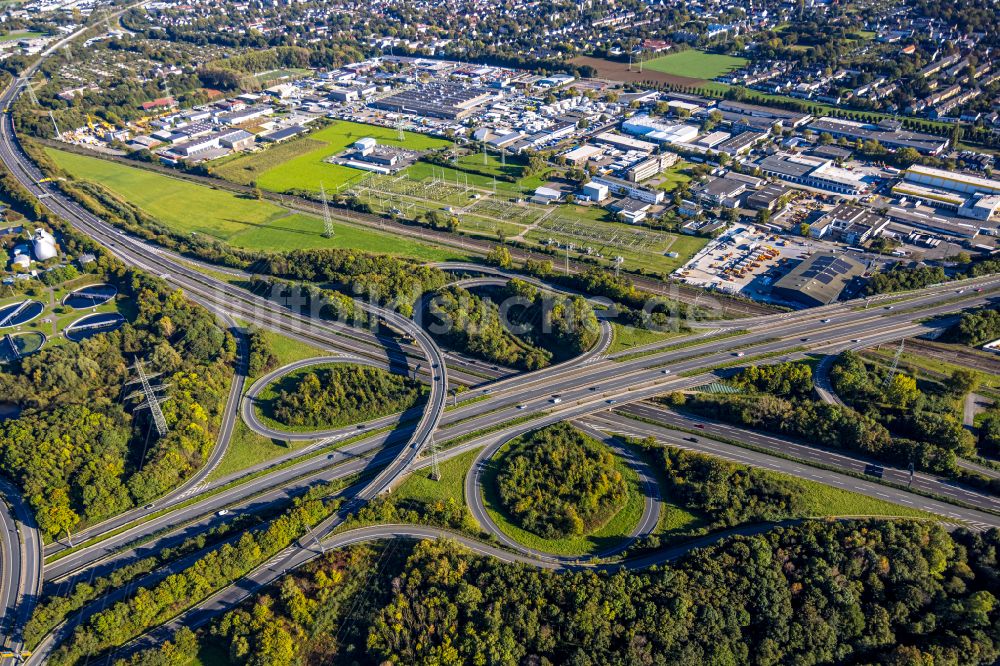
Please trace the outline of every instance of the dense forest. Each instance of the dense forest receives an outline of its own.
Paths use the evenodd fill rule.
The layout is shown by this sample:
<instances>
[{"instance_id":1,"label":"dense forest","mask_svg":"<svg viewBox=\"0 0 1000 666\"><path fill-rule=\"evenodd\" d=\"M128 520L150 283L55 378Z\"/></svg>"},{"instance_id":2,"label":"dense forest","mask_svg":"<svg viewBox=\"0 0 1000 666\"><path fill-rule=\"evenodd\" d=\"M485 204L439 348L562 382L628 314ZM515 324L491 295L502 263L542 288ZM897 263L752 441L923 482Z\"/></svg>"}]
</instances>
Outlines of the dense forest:
<instances>
[{"instance_id":1,"label":"dense forest","mask_svg":"<svg viewBox=\"0 0 1000 666\"><path fill-rule=\"evenodd\" d=\"M972 346L978 346L1000 338L1000 309L993 307L964 312L956 323L947 329L941 340Z\"/></svg>"},{"instance_id":2,"label":"dense forest","mask_svg":"<svg viewBox=\"0 0 1000 666\"><path fill-rule=\"evenodd\" d=\"M972 455L975 451L975 439L963 425L957 401L965 396L975 385L975 376L972 372L958 370L941 383L918 380L912 376L901 372L889 374L889 369L869 362L856 353L848 351L838 357L831 370L831 382L838 395L861 413L883 424L893 435L930 443L935 446L962 455Z\"/></svg>"},{"instance_id":3,"label":"dense forest","mask_svg":"<svg viewBox=\"0 0 1000 666\"><path fill-rule=\"evenodd\" d=\"M116 332L97 335L82 342L51 346L0 372L0 395L22 408L19 418L0 422L0 462L5 472L20 483L44 533L51 538L72 529L82 521L91 523L151 500L174 487L200 467L215 444L215 430L228 389L236 341L215 323L213 316L158 280L114 265L104 277L119 288L118 300L122 309L135 309L130 322ZM135 387L123 387L132 374L129 368L136 359L144 361L148 373L160 373L167 398L162 407L170 432L160 439L150 435L151 420L129 396Z\"/></svg>"},{"instance_id":4,"label":"dense forest","mask_svg":"<svg viewBox=\"0 0 1000 666\"><path fill-rule=\"evenodd\" d=\"M760 366L750 366L742 369L735 375L727 379L728 384L745 391L770 394L784 397L791 396L802 398L806 397L813 391L812 369L809 364L792 362Z\"/></svg>"},{"instance_id":5,"label":"dense forest","mask_svg":"<svg viewBox=\"0 0 1000 666\"><path fill-rule=\"evenodd\" d=\"M497 299L478 295L459 286L449 286L436 290L426 299L423 313L425 326L437 337L453 348L488 361L520 369L532 370L547 366L554 360L559 361L574 357L589 349L597 342L600 330L594 310L586 300L580 297L546 296L534 287L520 280L512 280L506 287L493 294Z\"/></svg>"},{"instance_id":6,"label":"dense forest","mask_svg":"<svg viewBox=\"0 0 1000 666\"><path fill-rule=\"evenodd\" d=\"M883 460L894 462L913 461L917 468L949 473L955 471L955 451L931 442L892 437L884 425L872 417L846 406L809 400L798 400L769 395L757 395L671 394L662 400L667 404L741 426L760 430L807 441L818 446L855 451ZM950 429L946 433L954 434Z\"/></svg>"},{"instance_id":7,"label":"dense forest","mask_svg":"<svg viewBox=\"0 0 1000 666\"><path fill-rule=\"evenodd\" d=\"M603 524L621 508L627 498L628 486L617 466L616 456L606 446L566 423L558 423L529 433L507 445L497 458L496 488L501 505L519 527L549 539L582 535Z\"/></svg>"},{"instance_id":8,"label":"dense forest","mask_svg":"<svg viewBox=\"0 0 1000 666\"><path fill-rule=\"evenodd\" d=\"M317 367L286 377L268 410L275 419L288 426L336 427L368 420L404 411L414 406L420 398L424 388L421 382L378 368L361 365L332 365L325 367Z\"/></svg>"},{"instance_id":9,"label":"dense forest","mask_svg":"<svg viewBox=\"0 0 1000 666\"><path fill-rule=\"evenodd\" d=\"M801 487L785 479L767 473L757 468L736 464L715 457L659 445L653 438L629 441L641 449L654 467L662 472L661 478L665 482L664 495L682 507L702 517L701 532L748 523L780 520L802 515L803 500Z\"/></svg>"},{"instance_id":10,"label":"dense forest","mask_svg":"<svg viewBox=\"0 0 1000 666\"><path fill-rule=\"evenodd\" d=\"M592 571L554 573L478 556L449 541L356 546L332 552L293 574L215 624L207 641L221 643L233 664L462 664L719 664L992 664L1000 655L1000 614L994 593L1000 588L1000 532L949 534L933 524L911 521L809 522L751 537L731 538L652 571L603 573ZM185 633L169 645L137 656L119 666L164 665L163 653L195 655L194 641Z\"/></svg>"}]
</instances>

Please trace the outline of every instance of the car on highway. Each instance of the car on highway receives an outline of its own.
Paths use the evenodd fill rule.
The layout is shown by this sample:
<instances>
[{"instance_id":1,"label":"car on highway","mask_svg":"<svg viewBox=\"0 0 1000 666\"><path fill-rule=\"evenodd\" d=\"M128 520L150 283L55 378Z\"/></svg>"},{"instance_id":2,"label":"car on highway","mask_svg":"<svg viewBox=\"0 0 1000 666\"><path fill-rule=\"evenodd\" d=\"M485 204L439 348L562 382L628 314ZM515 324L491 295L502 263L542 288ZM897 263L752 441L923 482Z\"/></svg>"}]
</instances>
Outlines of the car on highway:
<instances>
[{"instance_id":1,"label":"car on highway","mask_svg":"<svg viewBox=\"0 0 1000 666\"><path fill-rule=\"evenodd\" d=\"M894 307L893 305L892 305L885 306L884 310L890 310L894 309Z\"/></svg>"},{"instance_id":2,"label":"car on highway","mask_svg":"<svg viewBox=\"0 0 1000 666\"><path fill-rule=\"evenodd\" d=\"M861 340L859 338L855 338L850 341L853 343L859 343Z\"/></svg>"},{"instance_id":3,"label":"car on highway","mask_svg":"<svg viewBox=\"0 0 1000 666\"><path fill-rule=\"evenodd\" d=\"M616 404L618 400L614 399L609 399L605 401L608 404Z\"/></svg>"},{"instance_id":4,"label":"car on highway","mask_svg":"<svg viewBox=\"0 0 1000 666\"><path fill-rule=\"evenodd\" d=\"M705 429L705 425L700 423L698 423L694 425L696 426L694 427L701 429Z\"/></svg>"},{"instance_id":5,"label":"car on highway","mask_svg":"<svg viewBox=\"0 0 1000 666\"><path fill-rule=\"evenodd\" d=\"M667 375L671 374L671 370L669 369L663 369L661 372L662 374Z\"/></svg>"},{"instance_id":6,"label":"car on highway","mask_svg":"<svg viewBox=\"0 0 1000 666\"><path fill-rule=\"evenodd\" d=\"M558 404L562 402L562 399L557 396L552 398L551 397L550 402L553 404Z\"/></svg>"},{"instance_id":7,"label":"car on highway","mask_svg":"<svg viewBox=\"0 0 1000 666\"><path fill-rule=\"evenodd\" d=\"M222 509L217 512L218 517L219 516L225 516L229 514L229 510L225 509Z\"/></svg>"},{"instance_id":8,"label":"car on highway","mask_svg":"<svg viewBox=\"0 0 1000 666\"><path fill-rule=\"evenodd\" d=\"M875 477L880 479L883 478L884 473L884 469L882 466L874 464L867 464L864 470L864 474Z\"/></svg>"},{"instance_id":9,"label":"car on highway","mask_svg":"<svg viewBox=\"0 0 1000 666\"><path fill-rule=\"evenodd\" d=\"M737 357L742 357L746 354L745 353L741 351L739 352L734 352L734 354L733 355Z\"/></svg>"},{"instance_id":10,"label":"car on highway","mask_svg":"<svg viewBox=\"0 0 1000 666\"><path fill-rule=\"evenodd\" d=\"M518 410L522 410L526 409L527 405L524 404L520 404L516 406Z\"/></svg>"},{"instance_id":11,"label":"car on highway","mask_svg":"<svg viewBox=\"0 0 1000 666\"><path fill-rule=\"evenodd\" d=\"M695 437L685 437L684 440L686 441L693 442L697 443L699 440Z\"/></svg>"},{"instance_id":12,"label":"car on highway","mask_svg":"<svg viewBox=\"0 0 1000 666\"><path fill-rule=\"evenodd\" d=\"M829 318L825 318L821 320L821 323L829 323L833 320Z\"/></svg>"}]
</instances>

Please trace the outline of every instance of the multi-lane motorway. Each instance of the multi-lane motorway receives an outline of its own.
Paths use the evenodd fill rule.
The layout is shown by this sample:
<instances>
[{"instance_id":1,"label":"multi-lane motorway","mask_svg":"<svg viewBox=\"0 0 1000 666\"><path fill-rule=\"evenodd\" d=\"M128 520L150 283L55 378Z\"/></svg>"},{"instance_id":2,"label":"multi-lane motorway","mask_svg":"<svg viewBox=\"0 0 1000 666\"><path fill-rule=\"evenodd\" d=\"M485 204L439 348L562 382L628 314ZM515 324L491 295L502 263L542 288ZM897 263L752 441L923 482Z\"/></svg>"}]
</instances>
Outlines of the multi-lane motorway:
<instances>
[{"instance_id":1,"label":"multi-lane motorway","mask_svg":"<svg viewBox=\"0 0 1000 666\"><path fill-rule=\"evenodd\" d=\"M312 317L219 279L174 256L124 234L69 199L43 175L18 144L9 112L0 117L0 157L17 179L51 211L103 245L125 263L164 277L193 299L223 316L232 329L235 317L280 332L302 335L336 352L338 360L360 359L386 368L401 362L431 384L428 397L419 413L385 418L365 425L365 430L336 429L303 436L329 443L354 436L356 441L327 455L311 447L290 464L270 470L263 465L252 482L222 487L235 479L205 482L205 476L222 456L235 420L241 412L251 429L288 440L288 434L272 432L256 418L252 405L256 386L238 409L246 371L238 369L213 458L197 477L149 509L140 509L77 534L77 543L88 542L44 569L52 591L120 565L152 548L165 547L218 521L217 510L230 506L253 510L274 507L318 481L340 479L366 470L369 481L352 488L345 507L318 526L315 533L329 546L388 536L441 537L441 530L386 525L327 537L349 512L392 487L414 468L430 464L425 452L431 443L462 442L441 451L441 458L482 447L481 461L511 437L549 423L576 418L603 431L652 436L677 445L677 415L643 406L627 407L627 413L662 423L657 425L608 412L668 391L691 387L712 379L711 370L735 362L772 362L801 357L805 351L835 353L847 348L885 343L926 332L936 325L928 319L986 302L1000 281L992 276L967 281L961 294L953 284L933 287L916 294L894 296L892 305L870 302L842 303L808 311L709 324L720 329L715 335L697 333L632 350L618 361L602 357L610 338L605 324L600 343L583 357L541 371L495 380L472 388L457 406L445 412L447 389L458 381L479 384L484 369L456 355L444 355L424 329L395 311L360 302L369 315L412 340L388 349L386 335ZM688 445L754 464L767 465L834 485L850 483L854 491L921 507L973 526L1000 526L1000 500L928 475L890 479L956 502L952 504L831 470L852 471L865 460L706 422L704 435ZM14 511L1 510L3 568L0 590L11 648L20 649L16 625L23 622L40 587L42 551L26 510L14 486L0 486ZM290 547L242 580L199 603L166 627L198 626L258 588L315 556L314 547L305 541ZM504 558L553 567L567 564L509 543L502 549L457 536L475 550ZM658 499L648 483L647 510L635 537L654 527ZM0 99L7 109L34 72L32 67ZM472 265L451 268L491 274L483 282L509 279L510 274ZM47 639L32 661L39 664L69 625ZM753 443L753 452L711 439L711 435ZM87 607L74 621L88 617L115 598L111 596ZM647 557L648 562L664 561L692 545ZM145 583L185 565L181 560L165 567ZM465 493L478 506L475 475ZM483 511L479 515L483 528L498 533ZM139 551L129 544L159 534ZM52 544L45 554L57 554L66 545ZM796 460L767 455L769 450Z\"/></svg>"}]
</instances>

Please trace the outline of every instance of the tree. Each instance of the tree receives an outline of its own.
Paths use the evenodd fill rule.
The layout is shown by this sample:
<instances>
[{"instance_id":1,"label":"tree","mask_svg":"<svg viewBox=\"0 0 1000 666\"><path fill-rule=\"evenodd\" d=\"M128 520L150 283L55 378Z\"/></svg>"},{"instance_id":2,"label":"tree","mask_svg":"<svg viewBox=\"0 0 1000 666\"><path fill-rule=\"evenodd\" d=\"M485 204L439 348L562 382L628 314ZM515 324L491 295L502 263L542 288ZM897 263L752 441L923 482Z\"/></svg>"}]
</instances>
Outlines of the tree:
<instances>
[{"instance_id":1,"label":"tree","mask_svg":"<svg viewBox=\"0 0 1000 666\"><path fill-rule=\"evenodd\" d=\"M799 231L800 235L805 237L810 235L811 226L807 223L802 222L799 227Z\"/></svg>"},{"instance_id":2,"label":"tree","mask_svg":"<svg viewBox=\"0 0 1000 666\"><path fill-rule=\"evenodd\" d=\"M946 386L957 396L963 396L975 390L978 384L978 376L972 370L964 369L954 369L945 382Z\"/></svg>"},{"instance_id":3,"label":"tree","mask_svg":"<svg viewBox=\"0 0 1000 666\"><path fill-rule=\"evenodd\" d=\"M885 393L887 403L897 408L904 409L912 404L920 397L921 393L917 386L915 378L901 373L896 373L891 379Z\"/></svg>"},{"instance_id":4,"label":"tree","mask_svg":"<svg viewBox=\"0 0 1000 666\"><path fill-rule=\"evenodd\" d=\"M495 245L488 253L486 257L486 261L491 264L503 268L511 268L513 265L513 260L509 250L506 246L500 245Z\"/></svg>"}]
</instances>

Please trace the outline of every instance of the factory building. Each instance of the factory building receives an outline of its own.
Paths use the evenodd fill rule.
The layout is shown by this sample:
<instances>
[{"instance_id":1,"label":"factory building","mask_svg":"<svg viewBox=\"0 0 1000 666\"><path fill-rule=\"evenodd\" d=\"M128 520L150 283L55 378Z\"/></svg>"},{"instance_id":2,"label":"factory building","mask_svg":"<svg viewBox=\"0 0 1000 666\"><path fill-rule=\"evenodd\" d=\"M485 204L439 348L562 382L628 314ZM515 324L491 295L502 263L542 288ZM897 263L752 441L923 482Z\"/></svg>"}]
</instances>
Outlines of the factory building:
<instances>
[{"instance_id":1,"label":"factory building","mask_svg":"<svg viewBox=\"0 0 1000 666\"><path fill-rule=\"evenodd\" d=\"M884 120L875 125L829 117L819 119L809 125L809 129L817 133L826 133L836 138L845 138L853 141L862 140L873 140L890 149L912 148L923 154L930 155L938 155L947 148L948 140L942 137L916 132L902 130L898 121Z\"/></svg>"},{"instance_id":2,"label":"factory building","mask_svg":"<svg viewBox=\"0 0 1000 666\"><path fill-rule=\"evenodd\" d=\"M849 283L855 278L864 274L865 265L844 255L825 252L815 254L805 259L787 274L774 283L772 291L777 297L809 307L825 305L835 302Z\"/></svg>"},{"instance_id":3,"label":"factory building","mask_svg":"<svg viewBox=\"0 0 1000 666\"><path fill-rule=\"evenodd\" d=\"M765 175L776 177L787 182L846 195L858 195L866 188L860 177L851 172L835 167L831 160L811 156L776 153L763 158L757 165Z\"/></svg>"}]
</instances>

